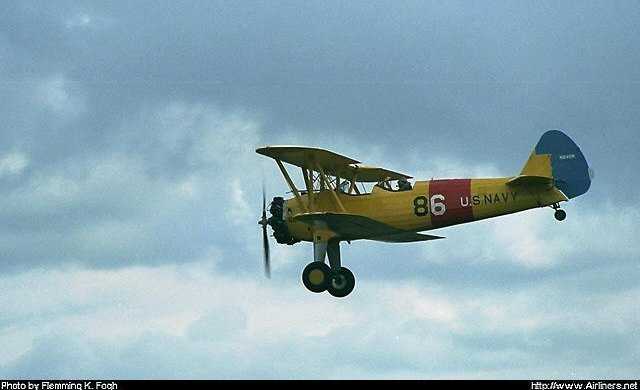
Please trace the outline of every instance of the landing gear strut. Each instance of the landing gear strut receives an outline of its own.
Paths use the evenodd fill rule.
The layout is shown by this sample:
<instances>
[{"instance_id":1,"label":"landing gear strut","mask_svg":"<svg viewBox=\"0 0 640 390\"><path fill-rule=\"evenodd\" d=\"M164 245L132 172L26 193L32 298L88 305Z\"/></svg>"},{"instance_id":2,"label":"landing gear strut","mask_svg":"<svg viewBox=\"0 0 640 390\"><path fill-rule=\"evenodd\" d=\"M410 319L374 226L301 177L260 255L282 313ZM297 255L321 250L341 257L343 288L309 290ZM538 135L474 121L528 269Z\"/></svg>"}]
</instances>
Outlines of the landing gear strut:
<instances>
[{"instance_id":1,"label":"landing gear strut","mask_svg":"<svg viewBox=\"0 0 640 390\"><path fill-rule=\"evenodd\" d=\"M336 238L328 241L318 241L314 242L314 261L306 266L302 274L302 279L303 283L308 290L318 293L327 290L333 297L344 297L351 293L355 286L355 278L352 272L347 268L341 266L339 242ZM325 256L329 258L330 267L325 264Z\"/></svg>"},{"instance_id":2,"label":"landing gear strut","mask_svg":"<svg viewBox=\"0 0 640 390\"><path fill-rule=\"evenodd\" d=\"M560 208L559 204L555 204L551 206L555 211L554 216L556 220L561 221L565 220L567 215L565 211L561 209Z\"/></svg>"}]
</instances>

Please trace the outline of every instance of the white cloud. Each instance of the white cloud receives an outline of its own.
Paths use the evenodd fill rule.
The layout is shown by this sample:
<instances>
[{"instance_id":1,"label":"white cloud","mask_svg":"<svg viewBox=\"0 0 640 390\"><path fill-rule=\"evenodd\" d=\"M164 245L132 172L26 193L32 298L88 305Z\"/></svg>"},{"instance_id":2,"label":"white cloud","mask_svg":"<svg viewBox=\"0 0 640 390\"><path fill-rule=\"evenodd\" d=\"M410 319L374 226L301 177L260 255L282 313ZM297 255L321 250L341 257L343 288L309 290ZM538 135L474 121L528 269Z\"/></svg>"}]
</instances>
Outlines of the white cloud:
<instances>
[{"instance_id":1,"label":"white cloud","mask_svg":"<svg viewBox=\"0 0 640 390\"><path fill-rule=\"evenodd\" d=\"M424 289L420 289L414 285L405 285L397 287L388 288L380 294L389 298L385 301L397 318L416 318L441 323L453 329L457 328L457 324L460 319L457 306L441 295L435 292L429 292Z\"/></svg>"},{"instance_id":2,"label":"white cloud","mask_svg":"<svg viewBox=\"0 0 640 390\"><path fill-rule=\"evenodd\" d=\"M0 157L0 178L7 176L17 176L23 173L23 171L27 168L29 164L29 160L28 156L20 152L12 152Z\"/></svg>"},{"instance_id":3,"label":"white cloud","mask_svg":"<svg viewBox=\"0 0 640 390\"><path fill-rule=\"evenodd\" d=\"M87 105L84 97L83 97L78 85L70 81L62 75L58 74L50 77L39 84L35 92L37 101L46 108L55 114L60 115L63 119L70 118L75 118L86 111Z\"/></svg>"},{"instance_id":4,"label":"white cloud","mask_svg":"<svg viewBox=\"0 0 640 390\"><path fill-rule=\"evenodd\" d=\"M253 217L255 219L257 210L250 207L246 199L246 196L242 181L238 178L233 178L230 184L230 197L227 212L232 223L236 225L245 224Z\"/></svg>"},{"instance_id":5,"label":"white cloud","mask_svg":"<svg viewBox=\"0 0 640 390\"><path fill-rule=\"evenodd\" d=\"M631 334L640 324L633 312L633 301L639 292L635 289L592 295L592 300L585 301L574 295L559 282L547 282L520 288L511 294L500 291L479 293L442 284L427 288L414 284L398 286L392 281L362 280L354 295L343 300L306 292L302 286L292 280L264 280L225 276L211 266L216 259L208 259L204 262L156 267L133 267L116 270L91 270L76 268L33 270L22 274L0 276L0 303L5 314L0 322L0 341L4 349L0 364L2 377L59 375L109 377L262 377L272 375L282 378L299 377L449 377L475 370L477 377L494 364L507 377L514 377L520 365L545 357L554 364L531 367L524 376L548 376L558 370L566 375L573 369L579 377L585 368L553 359L553 353L577 346L570 338L560 347L549 329L557 329L572 337L588 334ZM610 375L629 376L629 356L622 356L610 366ZM170 361L158 350L171 349ZM94 360L69 359L87 354ZM60 358L65 360L64 366L52 364ZM35 358L46 352L47 362ZM477 348L485 343L493 345L491 349ZM460 368L461 357L468 363Z\"/></svg>"},{"instance_id":6,"label":"white cloud","mask_svg":"<svg viewBox=\"0 0 640 390\"><path fill-rule=\"evenodd\" d=\"M504 251L504 255L513 262L529 268L549 268L561 262L564 254L563 246L568 242L558 236L564 233L557 229L557 223L552 217L548 209L535 209L517 214L501 217L501 220L490 223L495 240L490 244L495 245Z\"/></svg>"},{"instance_id":7,"label":"white cloud","mask_svg":"<svg viewBox=\"0 0 640 390\"><path fill-rule=\"evenodd\" d=\"M113 26L116 21L112 18L87 12L77 12L65 18L63 21L64 26L69 33L78 33L82 32L87 33L91 31L102 30Z\"/></svg>"},{"instance_id":8,"label":"white cloud","mask_svg":"<svg viewBox=\"0 0 640 390\"><path fill-rule=\"evenodd\" d=\"M90 27L93 21L92 17L86 13L78 13L71 17L66 20L65 25L67 29L86 28Z\"/></svg>"}]
</instances>

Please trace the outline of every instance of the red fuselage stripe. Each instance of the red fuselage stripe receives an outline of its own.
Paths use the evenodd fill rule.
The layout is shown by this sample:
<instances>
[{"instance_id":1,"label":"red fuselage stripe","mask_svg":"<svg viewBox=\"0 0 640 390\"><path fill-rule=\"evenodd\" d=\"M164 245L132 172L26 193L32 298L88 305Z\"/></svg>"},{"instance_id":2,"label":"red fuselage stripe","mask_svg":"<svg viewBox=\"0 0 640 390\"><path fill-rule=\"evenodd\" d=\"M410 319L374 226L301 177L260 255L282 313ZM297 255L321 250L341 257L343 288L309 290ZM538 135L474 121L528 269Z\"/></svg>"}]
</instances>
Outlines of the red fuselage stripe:
<instances>
[{"instance_id":1,"label":"red fuselage stripe","mask_svg":"<svg viewBox=\"0 0 640 390\"><path fill-rule=\"evenodd\" d=\"M429 182L429 200L435 195L443 195L445 199L443 203L445 204L446 210L444 214L439 216L432 213L432 225L435 227L443 226L471 221L473 220L473 213L472 206L469 202L471 195L471 179L449 179L447 180L433 180Z\"/></svg>"}]
</instances>

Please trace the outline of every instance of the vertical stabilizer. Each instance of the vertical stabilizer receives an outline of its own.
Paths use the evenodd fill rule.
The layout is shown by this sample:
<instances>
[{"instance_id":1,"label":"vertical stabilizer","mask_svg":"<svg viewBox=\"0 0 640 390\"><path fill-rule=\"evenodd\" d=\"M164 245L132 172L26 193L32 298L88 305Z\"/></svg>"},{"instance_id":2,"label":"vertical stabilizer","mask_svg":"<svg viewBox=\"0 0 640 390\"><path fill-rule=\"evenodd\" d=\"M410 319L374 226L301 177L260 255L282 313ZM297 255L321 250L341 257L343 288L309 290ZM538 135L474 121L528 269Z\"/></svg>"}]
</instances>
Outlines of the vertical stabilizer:
<instances>
[{"instance_id":1,"label":"vertical stabilizer","mask_svg":"<svg viewBox=\"0 0 640 390\"><path fill-rule=\"evenodd\" d=\"M590 171L586 160L580 149L570 137L558 130L551 130L544 133L530 156L521 173L521 176L532 176L552 178L555 186L559 189L569 198L574 198L587 192L591 184Z\"/></svg>"}]
</instances>

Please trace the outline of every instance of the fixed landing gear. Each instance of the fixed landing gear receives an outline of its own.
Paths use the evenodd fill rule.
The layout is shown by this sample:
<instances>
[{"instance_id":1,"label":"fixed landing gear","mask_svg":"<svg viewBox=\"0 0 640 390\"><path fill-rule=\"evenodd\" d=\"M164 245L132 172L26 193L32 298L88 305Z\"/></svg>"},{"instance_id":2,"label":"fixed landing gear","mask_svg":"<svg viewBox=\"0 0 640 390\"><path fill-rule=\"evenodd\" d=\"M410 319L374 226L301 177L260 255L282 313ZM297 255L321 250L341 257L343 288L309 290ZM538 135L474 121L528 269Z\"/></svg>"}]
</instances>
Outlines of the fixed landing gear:
<instances>
[{"instance_id":1,"label":"fixed landing gear","mask_svg":"<svg viewBox=\"0 0 640 390\"><path fill-rule=\"evenodd\" d=\"M559 221L563 221L565 220L567 215L565 211L559 208L561 207L557 204L555 204L551 206L555 211L554 215L555 219Z\"/></svg>"},{"instance_id":2,"label":"fixed landing gear","mask_svg":"<svg viewBox=\"0 0 640 390\"><path fill-rule=\"evenodd\" d=\"M344 297L348 295L354 289L355 285L355 278L353 274L349 269L341 266L338 270L332 272L329 278L329 282L327 287L327 291L334 297Z\"/></svg>"},{"instance_id":3,"label":"fixed landing gear","mask_svg":"<svg viewBox=\"0 0 640 390\"><path fill-rule=\"evenodd\" d=\"M353 290L355 286L355 278L352 272L347 268L341 266L340 256L339 241L334 239L334 240L314 242L314 261L307 265L303 271L302 276L302 281L305 287L312 292L319 293L327 290L333 297L344 297L350 294ZM330 268L325 262L325 255L329 258Z\"/></svg>"},{"instance_id":4,"label":"fixed landing gear","mask_svg":"<svg viewBox=\"0 0 640 390\"><path fill-rule=\"evenodd\" d=\"M306 266L302 274L302 281L305 287L310 291L316 293L320 293L326 291L334 297L344 297L351 293L355 286L355 278L352 272L347 267L341 267L337 270L333 270L323 262L318 262L314 261Z\"/></svg>"},{"instance_id":5,"label":"fixed landing gear","mask_svg":"<svg viewBox=\"0 0 640 390\"><path fill-rule=\"evenodd\" d=\"M324 292L329 284L329 280L331 272L331 269L323 262L314 261L306 266L302 274L302 280L305 287L310 291L317 293Z\"/></svg>"}]
</instances>

